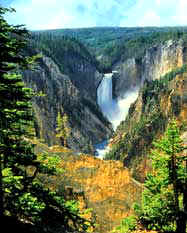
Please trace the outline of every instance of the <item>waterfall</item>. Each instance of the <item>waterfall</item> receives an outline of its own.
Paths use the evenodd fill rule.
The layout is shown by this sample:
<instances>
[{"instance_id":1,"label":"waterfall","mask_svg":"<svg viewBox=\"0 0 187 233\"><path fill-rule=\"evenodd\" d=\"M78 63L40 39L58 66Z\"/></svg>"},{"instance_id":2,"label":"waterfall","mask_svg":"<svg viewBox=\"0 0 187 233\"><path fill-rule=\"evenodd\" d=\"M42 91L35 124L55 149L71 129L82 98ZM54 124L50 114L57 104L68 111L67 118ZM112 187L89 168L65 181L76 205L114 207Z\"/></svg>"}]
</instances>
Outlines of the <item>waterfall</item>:
<instances>
[{"instance_id":1,"label":"waterfall","mask_svg":"<svg viewBox=\"0 0 187 233\"><path fill-rule=\"evenodd\" d=\"M103 113L108 119L111 123L112 122L114 114L117 110L117 107L116 102L112 97L112 73L107 73L109 74L105 74L102 81L97 90L97 100L98 104L100 107Z\"/></svg>"},{"instance_id":2,"label":"waterfall","mask_svg":"<svg viewBox=\"0 0 187 233\"><path fill-rule=\"evenodd\" d=\"M123 98L122 98L115 100L112 97L112 79L113 73L109 73L104 75L103 79L99 86L97 90L97 101L103 113L112 124L114 129L115 130L122 120L124 120L128 112L130 105L137 99L138 95L139 87L133 88L127 91ZM107 143L105 140L104 142L97 145L96 146L96 150L100 158L103 158L105 153L109 151L109 148L107 147Z\"/></svg>"},{"instance_id":3,"label":"waterfall","mask_svg":"<svg viewBox=\"0 0 187 233\"><path fill-rule=\"evenodd\" d=\"M112 96L112 75L114 74L110 73L109 74L105 74L103 79L97 90L98 102L98 103L102 110L105 110L108 104L113 101Z\"/></svg>"}]
</instances>

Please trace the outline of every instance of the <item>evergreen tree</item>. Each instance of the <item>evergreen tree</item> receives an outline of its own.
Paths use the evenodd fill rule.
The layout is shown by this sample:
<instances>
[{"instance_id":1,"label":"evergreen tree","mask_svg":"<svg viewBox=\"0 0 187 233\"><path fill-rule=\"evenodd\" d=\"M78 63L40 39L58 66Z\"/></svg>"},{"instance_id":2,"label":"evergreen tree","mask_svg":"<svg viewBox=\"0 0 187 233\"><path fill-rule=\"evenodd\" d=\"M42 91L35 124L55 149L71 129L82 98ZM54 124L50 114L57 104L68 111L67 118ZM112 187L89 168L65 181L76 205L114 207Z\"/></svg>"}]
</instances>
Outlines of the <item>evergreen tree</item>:
<instances>
[{"instance_id":1,"label":"evergreen tree","mask_svg":"<svg viewBox=\"0 0 187 233\"><path fill-rule=\"evenodd\" d=\"M165 135L160 141L154 143L155 149L153 150L152 157L153 172L147 176L147 179L145 183L145 191L143 192L142 205L142 209L140 212L140 217L143 222L150 228L163 231L163 232L170 231L174 231L178 233L186 233L187 215L187 156L185 155L183 143L180 137L179 129L177 127L176 123L172 122L169 126Z\"/></svg>"},{"instance_id":2,"label":"evergreen tree","mask_svg":"<svg viewBox=\"0 0 187 233\"><path fill-rule=\"evenodd\" d=\"M66 147L67 145L67 140L70 136L71 131L69 125L68 120L69 122L67 114L64 114L62 117L59 111L57 117L57 118L57 124L56 133L57 131L56 137L59 138L60 138L61 142L62 140L64 146Z\"/></svg>"},{"instance_id":3,"label":"evergreen tree","mask_svg":"<svg viewBox=\"0 0 187 233\"><path fill-rule=\"evenodd\" d=\"M32 147L22 137L27 135L26 127L30 124L32 117L31 103L29 102L31 98L31 90L24 87L21 76L15 71L23 67L27 67L29 63L29 59L25 58L21 55L20 51L25 45L24 37L27 35L27 31L21 27L14 27L7 24L2 15L9 10L1 7L0 10L0 73L0 157L0 216L4 216L5 210L11 209L16 210L16 204L21 194L20 192L21 180L26 179L25 168L24 170L23 165L33 165L36 158L32 151ZM12 175L12 181L9 181L9 185L15 179L14 195L14 199L10 188L6 187L5 183L7 174ZM24 180L23 190L25 186L27 182ZM16 182L19 183L16 188ZM13 197L12 201L9 200Z\"/></svg>"},{"instance_id":4,"label":"evergreen tree","mask_svg":"<svg viewBox=\"0 0 187 233\"><path fill-rule=\"evenodd\" d=\"M77 232L86 232L87 227L84 220L79 215L79 210L73 205L67 205L64 199L55 192L45 188L37 178L37 173L45 173L54 175L56 171L55 167L50 167L45 164L38 161L36 156L33 151L33 147L28 140L29 135L28 132L33 120L31 104L32 92L29 88L24 87L20 73L21 69L28 68L32 65L34 58L24 56L23 50L26 46L28 35L28 31L22 26L12 26L7 23L3 16L7 12L12 10L0 6L0 222L7 216L12 216L18 219L22 219L35 225L40 226L40 231L50 232L51 228L60 227L61 232L70 231L75 228Z\"/></svg>"}]
</instances>

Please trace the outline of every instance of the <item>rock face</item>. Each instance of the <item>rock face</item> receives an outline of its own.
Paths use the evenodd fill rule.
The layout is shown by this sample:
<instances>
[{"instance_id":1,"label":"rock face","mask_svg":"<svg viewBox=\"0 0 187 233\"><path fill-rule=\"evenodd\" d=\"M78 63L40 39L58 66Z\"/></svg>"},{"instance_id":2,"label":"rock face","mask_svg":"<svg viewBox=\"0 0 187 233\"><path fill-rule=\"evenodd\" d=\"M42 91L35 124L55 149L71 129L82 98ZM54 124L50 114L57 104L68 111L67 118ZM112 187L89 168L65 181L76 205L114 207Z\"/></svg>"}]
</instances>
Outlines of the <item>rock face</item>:
<instances>
[{"instance_id":1,"label":"rock face","mask_svg":"<svg viewBox=\"0 0 187 233\"><path fill-rule=\"evenodd\" d=\"M81 155L77 156L69 155L67 161L64 157L61 165L66 171L62 181L69 187L72 187L75 194L84 193L84 200L82 205L87 207L93 209L93 215L97 226L94 232L101 233L109 233L114 227L119 225L122 219L128 216L132 211L132 207L134 202L139 202L140 204L141 197L140 193L142 192L143 186L130 177L129 171L123 167L123 163L118 161L106 161L95 158L93 156L89 156Z\"/></svg>"},{"instance_id":2,"label":"rock face","mask_svg":"<svg viewBox=\"0 0 187 233\"><path fill-rule=\"evenodd\" d=\"M64 58L62 70L63 73L68 75L71 81L76 88L80 91L82 96L87 99L94 101L95 104L96 102L97 97L96 93L96 89L101 81L103 74L99 73L95 65L90 61L85 58L82 57L78 54L72 53L67 51L67 53L62 57Z\"/></svg>"},{"instance_id":3,"label":"rock face","mask_svg":"<svg viewBox=\"0 0 187 233\"><path fill-rule=\"evenodd\" d=\"M141 203L141 193L143 189L143 185L133 179L130 175L128 169L124 167L122 161L107 161L99 159L91 155L78 154L69 149L59 146L50 147L35 140L34 143L36 144L35 151L36 154L46 153L50 156L54 156L58 157L59 161L57 165L58 168L62 168L62 172L58 172L55 176L39 176L39 178L48 189L55 190L60 194L65 195L65 199L68 200L76 199L79 201L79 205L81 212L85 212L85 209L91 209L90 214L87 210L87 215L83 215L86 219L94 221L96 228L89 233L111 233L112 229L120 224L121 220L134 212L132 207L134 202Z\"/></svg>"},{"instance_id":4,"label":"rock face","mask_svg":"<svg viewBox=\"0 0 187 233\"><path fill-rule=\"evenodd\" d=\"M38 63L38 64L34 71L24 71L24 80L27 86L32 88L37 93L43 94L40 96L33 97L33 104L36 121L36 126L37 136L38 136L50 145L58 144L60 140L55 137L55 129L57 126L56 118L59 111L62 115L66 113L69 119L69 125L71 129L71 135L68 141L68 147L86 152L91 151L92 145L101 141L110 136L112 132L111 124L104 118L97 105L96 100L96 90L98 85L102 78L102 74L98 72L95 66L84 60L72 58L71 63L72 72L68 75L63 74L56 63L50 58L46 56L43 56Z\"/></svg>"},{"instance_id":5,"label":"rock face","mask_svg":"<svg viewBox=\"0 0 187 233\"><path fill-rule=\"evenodd\" d=\"M187 47L185 47L183 40L175 41L170 40L159 46L156 46L147 50L145 57L142 60L143 68L142 77L143 79L152 80L158 79L162 76L169 72L173 69L177 67L181 67L187 60Z\"/></svg>"},{"instance_id":6,"label":"rock face","mask_svg":"<svg viewBox=\"0 0 187 233\"><path fill-rule=\"evenodd\" d=\"M34 110L36 118L36 123L37 135L45 140L50 146L60 142L55 136L55 129L57 125L56 119L59 111L62 116L65 112L69 117L69 125L71 129L71 135L67 145L72 148L86 152L91 151L92 145L102 141L111 136L112 132L112 128L110 124L101 112L97 104L97 88L102 79L103 75L98 72L96 67L89 59L79 56L79 53L73 54L64 51L63 58L63 64L61 64L50 57L44 55L40 61L35 71L26 71L23 76L27 86L31 87L38 93L43 93L44 96L34 97L33 102ZM158 79L165 74L175 68L183 65L187 60L187 48L182 40L174 41L170 40L162 44L153 47L146 50L144 56L137 58L130 58L125 61L119 61L114 65L113 70L118 72L114 73L113 84L113 95L115 98L124 96L129 89L141 86L145 80L149 81ZM135 114L140 115L140 111Z\"/></svg>"},{"instance_id":7,"label":"rock face","mask_svg":"<svg viewBox=\"0 0 187 233\"><path fill-rule=\"evenodd\" d=\"M187 72L186 71L173 77L173 80L163 84L161 80L157 82L150 82L143 86L135 103L131 105L128 116L125 121L121 123L116 132L114 137L111 142L111 150L107 158L115 158L123 161L125 166L129 168L133 177L142 182L143 182L147 172L151 169L149 160L147 155L149 155L153 140L159 138L164 132L170 119L176 119L180 127L183 126L183 132L187 131L187 118L186 120L187 112Z\"/></svg>"},{"instance_id":8,"label":"rock face","mask_svg":"<svg viewBox=\"0 0 187 233\"><path fill-rule=\"evenodd\" d=\"M144 56L140 58L131 58L124 61L120 61L114 65L113 70L118 71L118 76L115 82L114 96L119 97L123 97L125 93L129 88L133 88L142 84L144 80L153 80L158 79L165 74L173 69L182 65L187 62L187 48L182 40L176 41L170 40L162 44L147 49Z\"/></svg>"},{"instance_id":9,"label":"rock face","mask_svg":"<svg viewBox=\"0 0 187 233\"><path fill-rule=\"evenodd\" d=\"M178 67L184 67L187 61L187 49L182 40L177 41L169 41L156 47L151 48L147 50L145 56L137 60L132 58L122 63L119 62L114 69L119 71L118 77L115 81L115 97L123 96L126 91L137 83L140 84L144 81L147 80L142 87L135 103L131 105L126 120L124 120L118 128L111 142L111 149L108 155L107 154L108 159L117 159L123 161L125 166L129 168L133 177L142 182L143 182L147 172L151 169L147 155L149 154L153 140L161 136L165 130L169 121L174 118L178 121L179 125L184 125L187 123L186 119L187 113L186 97L187 89L187 77L186 68L179 72L180 68ZM168 81L162 81L162 77L167 74L165 80L169 77Z\"/></svg>"},{"instance_id":10,"label":"rock face","mask_svg":"<svg viewBox=\"0 0 187 233\"><path fill-rule=\"evenodd\" d=\"M130 58L123 62L121 62L121 61L115 64L113 68L114 71L117 71L117 73L115 73L113 81L113 93L115 99L115 97L119 97L123 98L123 97L128 90L131 89L136 88L136 87L141 85L142 81L142 73L141 75L142 66L141 61L138 60L134 58Z\"/></svg>"}]
</instances>

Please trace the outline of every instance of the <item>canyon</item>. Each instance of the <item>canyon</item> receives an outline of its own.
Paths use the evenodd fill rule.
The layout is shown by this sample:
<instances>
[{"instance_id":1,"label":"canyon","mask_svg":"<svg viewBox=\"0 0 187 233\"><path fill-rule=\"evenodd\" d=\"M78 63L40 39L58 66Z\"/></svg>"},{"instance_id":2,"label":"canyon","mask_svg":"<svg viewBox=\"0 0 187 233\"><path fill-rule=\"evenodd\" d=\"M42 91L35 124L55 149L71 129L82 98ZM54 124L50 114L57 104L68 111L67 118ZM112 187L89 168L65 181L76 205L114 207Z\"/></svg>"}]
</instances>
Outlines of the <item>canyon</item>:
<instances>
[{"instance_id":1,"label":"canyon","mask_svg":"<svg viewBox=\"0 0 187 233\"><path fill-rule=\"evenodd\" d=\"M26 85L42 95L34 96L33 101L36 135L39 140L48 144L47 152L61 153L62 161L61 165L65 170L65 174L55 181L57 187L64 183L67 190L71 189L73 195L77 195L83 208L92 208L94 217L98 225L97 229L98 233L110 232L125 217L133 212L132 208L133 202L141 202L141 194L146 175L151 169L151 164L148 155L151 149L153 140L162 136L170 119L175 118L183 129L184 141L186 140L187 92L187 71L185 67L187 60L187 45L184 39L174 40L170 39L163 42L152 45L139 57L122 58L112 64L113 73L101 71L96 64L77 53L75 54L64 52L64 71L53 56L42 52L42 56L39 60L37 65L33 71L25 71L23 74ZM56 136L57 119L58 111L62 115L66 113L70 119L68 123L71 130L71 136L66 140L69 148L67 153L61 152L63 146ZM94 145L109 141L105 160L97 158L94 154L96 150ZM164 76L173 72L173 77L166 85L159 89L157 85ZM177 68L182 70L177 72Z\"/></svg>"}]
</instances>

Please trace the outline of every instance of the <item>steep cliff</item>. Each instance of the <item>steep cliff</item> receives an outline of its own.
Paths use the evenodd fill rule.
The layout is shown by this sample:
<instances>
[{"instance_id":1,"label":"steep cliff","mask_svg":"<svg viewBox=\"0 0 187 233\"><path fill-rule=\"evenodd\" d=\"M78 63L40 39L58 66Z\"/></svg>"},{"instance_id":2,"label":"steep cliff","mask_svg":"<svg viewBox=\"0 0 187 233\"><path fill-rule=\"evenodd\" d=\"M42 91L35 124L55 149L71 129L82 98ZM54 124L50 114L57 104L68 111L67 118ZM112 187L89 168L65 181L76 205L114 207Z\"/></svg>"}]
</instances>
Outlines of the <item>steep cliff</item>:
<instances>
[{"instance_id":1,"label":"steep cliff","mask_svg":"<svg viewBox=\"0 0 187 233\"><path fill-rule=\"evenodd\" d=\"M160 79L158 79L151 81L146 81L144 85L141 89L138 98L135 103L131 105L128 116L124 122L119 126L111 143L111 150L107 157L111 159L119 159L123 161L125 166L129 167L134 177L142 182L147 172L150 168L150 164L147 156L152 146L152 142L164 132L168 122L175 117L183 131L187 131L187 95L186 97L187 89L187 68L185 64L182 68L178 68L168 73Z\"/></svg>"},{"instance_id":2,"label":"steep cliff","mask_svg":"<svg viewBox=\"0 0 187 233\"><path fill-rule=\"evenodd\" d=\"M69 119L69 125L71 129L71 135L68 140L68 146L75 149L87 152L93 149L92 145L101 141L110 136L112 132L111 124L104 118L97 105L96 100L96 90L98 85L102 78L102 74L98 72L95 66L83 58L73 57L69 53L69 57L65 56L71 66L71 72L69 75L63 74L59 67L53 59L43 54L42 58L39 60L37 65L33 71L24 71L24 80L27 86L31 87L36 93L43 94L33 98L33 104L36 122L35 127L36 125L37 136L38 136L50 145L58 144L59 142L55 135L55 129L57 126L56 118L59 111L62 115L66 113Z\"/></svg>"},{"instance_id":3,"label":"steep cliff","mask_svg":"<svg viewBox=\"0 0 187 233\"><path fill-rule=\"evenodd\" d=\"M114 86L115 84L114 92L114 96L119 97L123 97L126 91L134 87L139 86L146 80L153 80L158 79L162 76L174 69L181 66L187 62L187 46L185 40L179 39L181 40L171 40L158 44L147 49L143 55L139 57L132 57L125 60L121 60L114 64L113 69L114 70L118 71L117 79L115 79Z\"/></svg>"},{"instance_id":4,"label":"steep cliff","mask_svg":"<svg viewBox=\"0 0 187 233\"><path fill-rule=\"evenodd\" d=\"M186 118L187 114L186 109L186 93L187 87L186 83L187 73L186 75L187 49L186 42L183 40L174 41L170 40L158 45L147 49L144 56L137 58L130 58L124 61L121 61L115 64L113 69L118 71L117 77L114 81L114 97L122 97L129 89L137 86L141 87L138 98L135 103L131 105L127 118L120 125L111 141L111 149L107 156L108 159L118 159L123 161L125 166L129 167L134 177L142 182L146 174L150 167L147 156L148 152L151 148L152 141L163 133L169 120L173 118L177 119L180 125L186 124Z\"/></svg>"}]
</instances>

